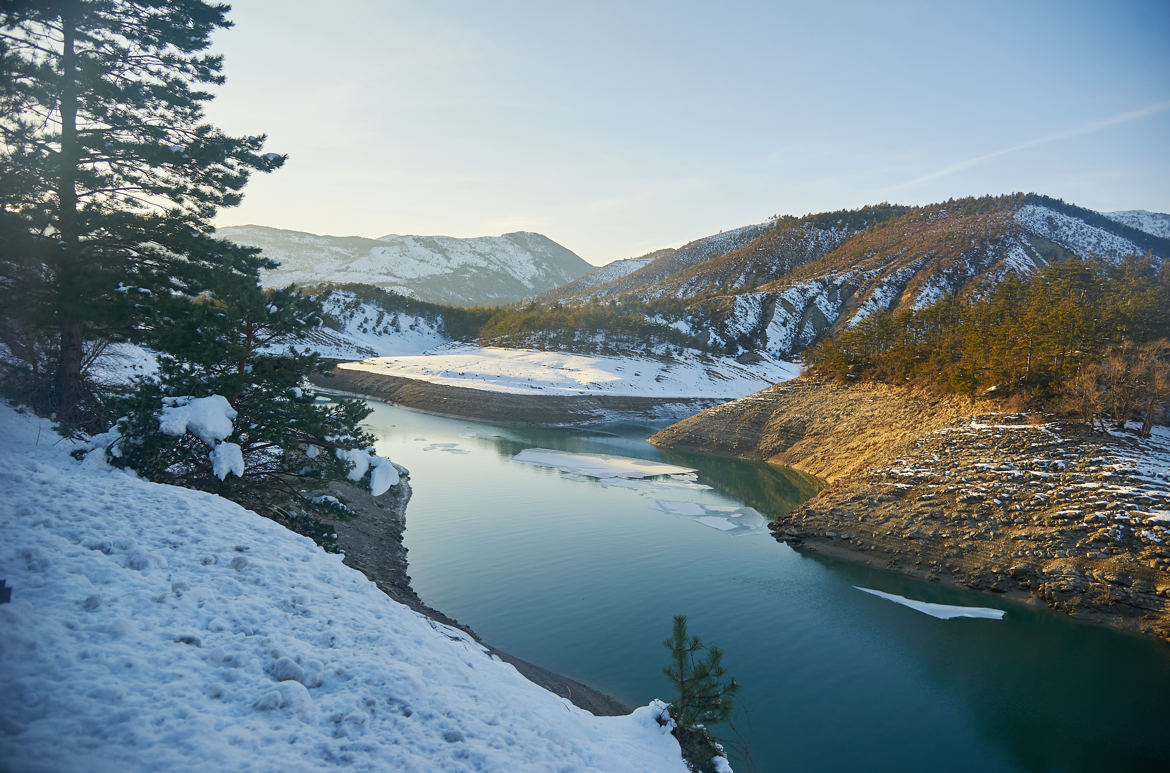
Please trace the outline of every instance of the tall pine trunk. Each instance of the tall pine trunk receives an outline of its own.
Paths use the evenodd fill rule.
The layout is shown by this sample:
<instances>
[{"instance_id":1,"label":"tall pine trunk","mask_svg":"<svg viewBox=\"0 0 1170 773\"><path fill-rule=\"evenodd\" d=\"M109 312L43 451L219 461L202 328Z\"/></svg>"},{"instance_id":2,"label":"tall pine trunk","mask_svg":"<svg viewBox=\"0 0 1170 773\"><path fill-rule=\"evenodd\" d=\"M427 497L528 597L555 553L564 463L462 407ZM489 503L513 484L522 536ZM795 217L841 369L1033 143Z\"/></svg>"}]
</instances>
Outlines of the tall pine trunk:
<instances>
[{"instance_id":1,"label":"tall pine trunk","mask_svg":"<svg viewBox=\"0 0 1170 773\"><path fill-rule=\"evenodd\" d=\"M76 171L80 156L77 129L78 86L76 54L74 48L77 21L75 5L67 0L61 6L62 47L59 109L61 124L60 152L57 188L59 211L60 246L56 265L58 337L59 351L54 383L54 407L59 421L69 423L78 419L78 409L82 394L83 327L78 307L81 301L78 290L83 284L80 277L80 243L77 219L78 198L76 190Z\"/></svg>"}]
</instances>

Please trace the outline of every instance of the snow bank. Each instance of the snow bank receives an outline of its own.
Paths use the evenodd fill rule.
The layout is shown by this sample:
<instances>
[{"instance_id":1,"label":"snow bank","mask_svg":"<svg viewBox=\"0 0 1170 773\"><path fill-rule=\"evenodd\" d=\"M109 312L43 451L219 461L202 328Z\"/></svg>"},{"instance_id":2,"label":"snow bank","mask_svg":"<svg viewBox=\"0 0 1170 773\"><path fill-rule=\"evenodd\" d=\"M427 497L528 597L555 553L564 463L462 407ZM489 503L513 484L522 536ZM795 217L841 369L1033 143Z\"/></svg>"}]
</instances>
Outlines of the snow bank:
<instances>
[{"instance_id":1,"label":"snow bank","mask_svg":"<svg viewBox=\"0 0 1170 773\"><path fill-rule=\"evenodd\" d=\"M413 379L444 385L515 394L632 396L674 398L730 398L741 397L799 375L799 367L790 362L768 359L754 365L745 365L732 358L687 354L671 359L657 359L652 357L584 355L559 352L472 346L456 344L419 355L377 358L341 364L340 368Z\"/></svg>"},{"instance_id":2,"label":"snow bank","mask_svg":"<svg viewBox=\"0 0 1170 773\"><path fill-rule=\"evenodd\" d=\"M48 425L0 406L0 529L0 565L13 592L11 603L0 605L0 685L0 756L7 770L165 771L176 770L299 770L329 768L407 771L685 771L677 742L658 725L652 705L618 718L597 718L529 682L462 632L439 625L391 600L365 578L306 539L212 494L146 482L108 467L75 462Z\"/></svg>"},{"instance_id":3,"label":"snow bank","mask_svg":"<svg viewBox=\"0 0 1170 773\"><path fill-rule=\"evenodd\" d=\"M854 586L856 589L905 606L933 617L946 620L958 617L992 619L1001 620L1005 615L1005 611L996 609L938 604L914 600L898 595L858 586Z\"/></svg>"}]
</instances>

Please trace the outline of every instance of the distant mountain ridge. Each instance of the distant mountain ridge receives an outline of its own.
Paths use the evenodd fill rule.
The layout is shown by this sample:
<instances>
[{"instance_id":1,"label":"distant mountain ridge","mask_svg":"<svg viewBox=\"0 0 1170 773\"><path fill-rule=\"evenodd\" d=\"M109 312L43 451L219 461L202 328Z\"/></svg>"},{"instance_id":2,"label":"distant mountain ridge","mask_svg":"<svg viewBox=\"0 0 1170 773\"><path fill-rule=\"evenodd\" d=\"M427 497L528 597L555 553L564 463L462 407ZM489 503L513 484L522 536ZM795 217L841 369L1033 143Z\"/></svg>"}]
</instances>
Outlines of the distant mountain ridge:
<instances>
[{"instance_id":1,"label":"distant mountain ridge","mask_svg":"<svg viewBox=\"0 0 1170 773\"><path fill-rule=\"evenodd\" d=\"M568 249L539 233L515 232L496 237L460 238L441 236L411 236L389 235L378 238L324 236L303 232L252 225L219 228L216 235L240 244L256 247L281 265L261 276L265 286L359 283L388 289L427 301L452 305L502 304L520 300L575 280L595 268Z\"/></svg>"},{"instance_id":2,"label":"distant mountain ridge","mask_svg":"<svg viewBox=\"0 0 1170 773\"><path fill-rule=\"evenodd\" d=\"M1012 273L1024 276L1053 261L1094 255L1114 262L1126 256L1151 254L1156 262L1170 257L1170 241L1161 234L1170 217L1144 211L1104 214L1038 194L1013 194L1003 196L959 199L921 207L884 204L855 210L782 218L700 239L676 250L659 251L633 270L620 270L607 280L608 265L541 298L565 304L611 302L631 308L649 304L655 321L706 341L709 347L730 352L756 350L778 357L792 357L837 326L854 324L874 312L926 307L939 298L977 286L993 284Z\"/></svg>"}]
</instances>

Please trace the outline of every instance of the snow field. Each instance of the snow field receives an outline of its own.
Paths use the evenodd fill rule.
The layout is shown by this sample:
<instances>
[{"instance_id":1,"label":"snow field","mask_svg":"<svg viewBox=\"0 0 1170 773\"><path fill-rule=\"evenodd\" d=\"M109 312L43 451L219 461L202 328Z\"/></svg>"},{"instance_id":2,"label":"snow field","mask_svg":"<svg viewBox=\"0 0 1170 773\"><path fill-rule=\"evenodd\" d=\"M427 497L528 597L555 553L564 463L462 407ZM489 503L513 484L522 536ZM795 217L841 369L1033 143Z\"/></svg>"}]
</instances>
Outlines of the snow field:
<instances>
[{"instance_id":1,"label":"snow field","mask_svg":"<svg viewBox=\"0 0 1170 773\"><path fill-rule=\"evenodd\" d=\"M341 364L342 368L425 381L436 384L515 394L639 396L669 398L728 398L741 397L799 374L799 366L780 360L769 360L750 366L739 363L732 358L706 357L692 353L668 361L648 357L587 355L560 352L483 347L456 344L419 355L377 358Z\"/></svg>"},{"instance_id":2,"label":"snow field","mask_svg":"<svg viewBox=\"0 0 1170 773\"><path fill-rule=\"evenodd\" d=\"M523 679L511 666L494 659L466 634L435 623L386 597L373 583L306 539L226 500L201 492L149 483L95 461L77 462L46 423L0 406L0 518L0 564L13 591L11 603L0 605L0 679L6 691L0 706L0 756L9 771L303 770L329 767L386 771L685 771L677 743L654 719L660 707L644 707L625 717L597 718Z\"/></svg>"}]
</instances>

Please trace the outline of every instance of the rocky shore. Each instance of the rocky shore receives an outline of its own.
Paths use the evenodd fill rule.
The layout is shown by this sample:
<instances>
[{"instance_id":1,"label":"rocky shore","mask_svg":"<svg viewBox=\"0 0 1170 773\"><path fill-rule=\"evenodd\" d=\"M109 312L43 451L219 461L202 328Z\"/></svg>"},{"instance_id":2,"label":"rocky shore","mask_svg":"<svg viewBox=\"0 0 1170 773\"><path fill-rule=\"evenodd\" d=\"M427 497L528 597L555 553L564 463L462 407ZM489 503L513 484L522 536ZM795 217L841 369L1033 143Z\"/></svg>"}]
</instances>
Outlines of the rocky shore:
<instances>
[{"instance_id":1,"label":"rocky shore","mask_svg":"<svg viewBox=\"0 0 1170 773\"><path fill-rule=\"evenodd\" d=\"M803 548L1047 605L1087 620L1170 639L1170 431L1160 427L1149 440L1123 433L1109 434L995 412L993 404L914 393L882 385L841 386L803 378L709 410L671 426L650 439L658 445L715 452L791 466L829 483L819 495L771 524L777 538Z\"/></svg>"},{"instance_id":2,"label":"rocky shore","mask_svg":"<svg viewBox=\"0 0 1170 773\"><path fill-rule=\"evenodd\" d=\"M399 484L380 497L372 497L368 491L347 484L333 483L329 492L342 498L359 513L355 519L335 523L338 542L344 554L344 563L364 574L389 596L437 622L463 630L479 640L478 636L468 627L423 603L411 586L408 570L407 551L403 543L406 509L412 493L409 481L409 471L398 466L402 478ZM512 665L529 680L599 716L615 716L629 714L631 709L612 698L586 685L522 660L485 644L492 653Z\"/></svg>"},{"instance_id":3,"label":"rocky shore","mask_svg":"<svg viewBox=\"0 0 1170 773\"><path fill-rule=\"evenodd\" d=\"M429 413L498 423L554 426L587 424L628 418L662 417L668 420L693 414L720 401L711 399L592 395L588 396L526 395L433 384L425 381L335 367L329 374L309 379L315 386L368 397Z\"/></svg>"}]
</instances>

